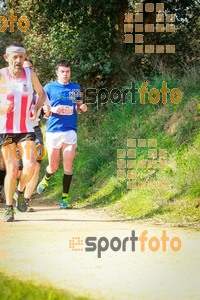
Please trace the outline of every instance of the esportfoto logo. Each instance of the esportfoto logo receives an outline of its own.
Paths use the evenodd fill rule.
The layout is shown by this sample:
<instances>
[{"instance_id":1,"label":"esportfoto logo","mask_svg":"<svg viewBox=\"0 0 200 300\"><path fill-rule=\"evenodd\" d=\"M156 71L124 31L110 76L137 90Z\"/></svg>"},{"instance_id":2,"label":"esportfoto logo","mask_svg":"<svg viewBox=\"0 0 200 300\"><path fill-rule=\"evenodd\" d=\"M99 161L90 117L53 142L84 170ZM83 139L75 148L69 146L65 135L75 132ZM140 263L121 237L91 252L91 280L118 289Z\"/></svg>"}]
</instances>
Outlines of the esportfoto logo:
<instances>
[{"instance_id":1,"label":"esportfoto logo","mask_svg":"<svg viewBox=\"0 0 200 300\"><path fill-rule=\"evenodd\" d=\"M9 32L14 32L15 30L15 23L17 24L17 28L22 32L27 32L30 26L30 22L28 17L24 16L21 16L18 20L17 17L16 17L13 9L11 9L10 12L9 16L7 18L4 16L0 16L0 32L5 32L9 27Z\"/></svg>"},{"instance_id":2,"label":"esportfoto logo","mask_svg":"<svg viewBox=\"0 0 200 300\"><path fill-rule=\"evenodd\" d=\"M135 189L136 186L142 189L148 188L151 189L159 188L162 189L167 189L168 187L167 183L158 179L157 176L157 170L165 170L169 167L168 158L168 153L167 149L159 148L157 144L157 139L150 139L127 139L126 147L123 149L117 149L117 178L127 180L127 189ZM138 159L141 150L143 150L143 158ZM145 176L141 178L140 174L143 169Z\"/></svg>"},{"instance_id":3,"label":"esportfoto logo","mask_svg":"<svg viewBox=\"0 0 200 300\"><path fill-rule=\"evenodd\" d=\"M145 230L137 237L134 230L131 231L131 236L121 239L118 237L114 237L110 239L106 237L102 237L98 238L94 236L88 237L84 240L79 237L73 237L69 242L69 247L72 251L77 252L83 252L81 251L90 252L97 252L97 257L100 258L102 257L102 253L110 249L114 252L125 252L130 251L135 253L137 244L139 248L138 251L143 252L147 251L156 252L159 250L163 252L170 250L174 252L178 252L182 247L182 243L180 238L175 236L171 238L167 235L166 230L163 230L161 235L158 237L154 236L150 237L148 235L148 230Z\"/></svg>"},{"instance_id":4,"label":"esportfoto logo","mask_svg":"<svg viewBox=\"0 0 200 300\"><path fill-rule=\"evenodd\" d=\"M105 88L95 89L97 88L86 88L84 95L84 102L88 105L96 105L97 110L110 101L111 103L116 104L125 104L128 100L128 96L132 104L136 103L135 96L139 94L139 100L142 105L146 104L148 99L151 104L155 105L161 102L164 106L165 105L171 102L171 103L177 105L182 100L183 94L180 89L176 87L169 90L167 82L163 81L160 89L155 88L155 87L148 89L149 83L146 81L142 83L140 88L135 88L135 83L131 82L131 87L123 89L123 90L116 88L109 90Z\"/></svg>"},{"instance_id":5,"label":"esportfoto logo","mask_svg":"<svg viewBox=\"0 0 200 300\"><path fill-rule=\"evenodd\" d=\"M163 32L170 33L175 32L175 24L174 26L175 18L175 14L166 14L164 8L164 3L145 3L147 4L141 3L137 3L135 6L135 14L131 13L125 14L124 24L124 28L125 38L124 43L135 44L135 53L140 54L146 53L150 54L155 53L159 54L166 53L175 53L175 45L158 45L150 44L148 45L144 43L145 41L144 37L148 35L147 34L156 32L157 33L165 33ZM155 22L154 24L144 24L144 12L154 14Z\"/></svg>"}]
</instances>

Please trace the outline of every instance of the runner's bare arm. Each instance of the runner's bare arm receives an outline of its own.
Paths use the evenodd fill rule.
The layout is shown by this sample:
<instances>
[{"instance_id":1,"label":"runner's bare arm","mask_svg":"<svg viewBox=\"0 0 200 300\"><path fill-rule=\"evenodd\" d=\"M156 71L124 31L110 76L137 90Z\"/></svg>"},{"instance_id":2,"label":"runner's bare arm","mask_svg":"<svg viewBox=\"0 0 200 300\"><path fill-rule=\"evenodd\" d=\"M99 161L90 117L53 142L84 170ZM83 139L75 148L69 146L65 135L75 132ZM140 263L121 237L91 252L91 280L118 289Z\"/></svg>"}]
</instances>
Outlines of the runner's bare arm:
<instances>
[{"instance_id":1,"label":"runner's bare arm","mask_svg":"<svg viewBox=\"0 0 200 300\"><path fill-rule=\"evenodd\" d=\"M46 99L46 94L36 74L32 69L31 72L31 79L34 91L36 92L38 96L37 101L34 107L31 109L30 114L30 118L33 122L37 117L39 109L43 106L43 105Z\"/></svg>"},{"instance_id":2,"label":"runner's bare arm","mask_svg":"<svg viewBox=\"0 0 200 300\"><path fill-rule=\"evenodd\" d=\"M51 106L45 103L43 107L44 116L45 118L49 118L51 115Z\"/></svg>"},{"instance_id":3,"label":"runner's bare arm","mask_svg":"<svg viewBox=\"0 0 200 300\"><path fill-rule=\"evenodd\" d=\"M35 106L36 111L38 111L43 105L46 100L46 94L35 72L31 70L31 79L33 87L33 88L37 94L38 95L37 102Z\"/></svg>"}]
</instances>

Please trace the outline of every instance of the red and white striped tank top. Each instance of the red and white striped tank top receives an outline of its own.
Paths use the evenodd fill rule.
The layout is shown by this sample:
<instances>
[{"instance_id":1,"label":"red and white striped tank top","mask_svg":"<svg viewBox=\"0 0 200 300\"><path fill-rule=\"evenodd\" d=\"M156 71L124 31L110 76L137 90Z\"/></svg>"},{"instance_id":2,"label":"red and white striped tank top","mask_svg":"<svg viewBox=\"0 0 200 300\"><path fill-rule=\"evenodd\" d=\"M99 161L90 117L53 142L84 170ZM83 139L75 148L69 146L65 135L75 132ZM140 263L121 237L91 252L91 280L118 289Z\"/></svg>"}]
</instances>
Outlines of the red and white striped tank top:
<instances>
[{"instance_id":1,"label":"red and white striped tank top","mask_svg":"<svg viewBox=\"0 0 200 300\"><path fill-rule=\"evenodd\" d=\"M14 109L10 112L4 115L0 115L0 133L21 133L34 132L33 125L34 127L34 122L29 119L30 115L30 109L33 104L33 89L31 79L31 74L29 68L24 68L22 77L17 79L11 77L10 73L7 67L6 68L1 69L1 78L3 78L3 83L1 79L1 85L0 90L2 87L5 92L4 95L7 99L13 103Z\"/></svg>"}]
</instances>

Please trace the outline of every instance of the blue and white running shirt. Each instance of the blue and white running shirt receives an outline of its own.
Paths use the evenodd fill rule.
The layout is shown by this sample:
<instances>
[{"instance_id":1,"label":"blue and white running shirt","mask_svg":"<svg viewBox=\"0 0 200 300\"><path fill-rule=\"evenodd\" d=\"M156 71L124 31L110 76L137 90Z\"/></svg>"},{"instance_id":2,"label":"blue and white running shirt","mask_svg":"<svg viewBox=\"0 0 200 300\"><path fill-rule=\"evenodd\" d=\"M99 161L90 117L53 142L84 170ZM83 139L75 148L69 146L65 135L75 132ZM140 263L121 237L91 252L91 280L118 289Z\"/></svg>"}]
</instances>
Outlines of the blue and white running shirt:
<instances>
[{"instance_id":1,"label":"blue and white running shirt","mask_svg":"<svg viewBox=\"0 0 200 300\"><path fill-rule=\"evenodd\" d=\"M62 114L52 113L51 117L47 120L46 128L46 132L65 132L71 130L73 130L77 132L77 117L76 104L76 100L81 100L80 95L81 87L77 84L70 82L68 84L64 85L65 84L61 84L57 81L55 81L45 85L44 89L49 99L51 107L59 106L62 105L64 109L65 108L73 108L72 113L71 115L66 114Z\"/></svg>"}]
</instances>

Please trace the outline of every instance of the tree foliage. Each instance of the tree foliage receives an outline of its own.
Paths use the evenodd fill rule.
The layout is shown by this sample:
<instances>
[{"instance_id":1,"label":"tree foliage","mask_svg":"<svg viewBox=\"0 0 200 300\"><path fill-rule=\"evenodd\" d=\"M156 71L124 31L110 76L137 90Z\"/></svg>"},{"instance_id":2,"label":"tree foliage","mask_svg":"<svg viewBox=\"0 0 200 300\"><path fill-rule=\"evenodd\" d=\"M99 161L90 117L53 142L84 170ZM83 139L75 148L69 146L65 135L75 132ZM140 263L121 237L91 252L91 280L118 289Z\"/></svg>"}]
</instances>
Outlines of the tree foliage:
<instances>
[{"instance_id":1,"label":"tree foliage","mask_svg":"<svg viewBox=\"0 0 200 300\"><path fill-rule=\"evenodd\" d=\"M148 55L134 54L134 44L124 44L124 13L134 11L134 4L140 1L101 0L97 1L93 0L49 0L45 1L35 0L31 0L25 1L21 0L3 1L4 5L2 14L7 14L12 7L17 15L25 15L31 20L31 27L27 32L22 34L19 30L11 34L10 32L1 33L0 37L1 43L0 50L2 54L5 43L11 39L19 39L23 41L26 46L30 58L34 61L36 69L43 83L47 82L55 76L53 67L56 61L61 58L67 58L72 61L74 79L86 86L98 85L101 86L108 86L126 83L128 76L137 77L148 76L168 70L172 70L175 72L184 70L191 64L197 63L199 58L199 1L194 0L172 1L142 1L145 2L158 3L163 2L167 13L175 13L176 17L176 33L164 33L156 37L156 42L167 44L171 43L176 44L176 54ZM149 40L155 42L155 36L151 35Z\"/></svg>"}]
</instances>

